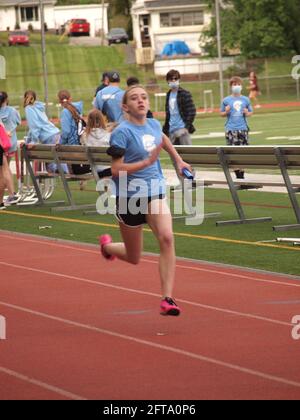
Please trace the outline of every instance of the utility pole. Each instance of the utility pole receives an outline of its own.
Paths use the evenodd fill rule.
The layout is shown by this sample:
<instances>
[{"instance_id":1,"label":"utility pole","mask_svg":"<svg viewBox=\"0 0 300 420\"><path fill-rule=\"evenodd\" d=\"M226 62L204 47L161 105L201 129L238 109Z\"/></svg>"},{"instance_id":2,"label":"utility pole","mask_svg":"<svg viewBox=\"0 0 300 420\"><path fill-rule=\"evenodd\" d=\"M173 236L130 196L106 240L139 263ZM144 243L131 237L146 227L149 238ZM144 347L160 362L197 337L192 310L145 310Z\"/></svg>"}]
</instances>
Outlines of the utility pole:
<instances>
[{"instance_id":1,"label":"utility pole","mask_svg":"<svg viewBox=\"0 0 300 420\"><path fill-rule=\"evenodd\" d=\"M102 24L101 41L101 46L104 46L104 38L105 32L104 32L105 16L105 0L102 0Z\"/></svg>"},{"instance_id":2,"label":"utility pole","mask_svg":"<svg viewBox=\"0 0 300 420\"><path fill-rule=\"evenodd\" d=\"M220 7L219 0L215 0L216 17L217 33L218 54L219 64L219 72L220 92L220 100L221 102L224 97L224 92L223 71L223 62L222 51L221 30Z\"/></svg>"},{"instance_id":3,"label":"utility pole","mask_svg":"<svg viewBox=\"0 0 300 420\"><path fill-rule=\"evenodd\" d=\"M46 113L48 116L48 104L49 100L48 85L47 63L46 56L46 49L45 30L45 26L44 9L43 0L39 0L40 10L41 33L42 58L43 68L44 89L44 97L46 108Z\"/></svg>"}]
</instances>

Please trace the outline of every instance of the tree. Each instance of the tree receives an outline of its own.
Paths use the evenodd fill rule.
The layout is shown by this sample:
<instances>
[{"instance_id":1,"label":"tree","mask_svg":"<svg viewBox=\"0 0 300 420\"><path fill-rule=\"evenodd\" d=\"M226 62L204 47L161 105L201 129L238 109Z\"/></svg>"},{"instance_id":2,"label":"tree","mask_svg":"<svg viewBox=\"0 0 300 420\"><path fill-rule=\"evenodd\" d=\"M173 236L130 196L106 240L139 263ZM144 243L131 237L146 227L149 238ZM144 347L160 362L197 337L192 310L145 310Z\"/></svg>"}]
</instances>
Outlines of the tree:
<instances>
[{"instance_id":1,"label":"tree","mask_svg":"<svg viewBox=\"0 0 300 420\"><path fill-rule=\"evenodd\" d=\"M226 8L221 10L222 28L222 41L225 55L230 50L238 48L245 57L250 58L254 58L280 56L293 52L300 52L300 0L232 0L226 2ZM216 35L216 23L214 17L210 28L203 33L202 39L206 44L205 50L212 55L216 55L215 39ZM213 11L214 5L214 0L209 0L209 6Z\"/></svg>"},{"instance_id":2,"label":"tree","mask_svg":"<svg viewBox=\"0 0 300 420\"><path fill-rule=\"evenodd\" d=\"M113 0L113 4L115 9L115 14L124 14L129 17L132 4L132 0Z\"/></svg>"}]
</instances>

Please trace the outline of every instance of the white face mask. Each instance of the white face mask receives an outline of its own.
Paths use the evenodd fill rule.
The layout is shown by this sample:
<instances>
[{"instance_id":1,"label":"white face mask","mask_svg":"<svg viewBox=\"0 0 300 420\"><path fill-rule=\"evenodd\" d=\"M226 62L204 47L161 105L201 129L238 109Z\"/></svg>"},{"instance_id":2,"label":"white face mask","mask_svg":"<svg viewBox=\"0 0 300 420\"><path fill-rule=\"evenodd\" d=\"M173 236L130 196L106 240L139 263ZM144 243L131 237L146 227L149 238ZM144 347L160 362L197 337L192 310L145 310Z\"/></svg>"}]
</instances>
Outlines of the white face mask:
<instances>
[{"instance_id":1,"label":"white face mask","mask_svg":"<svg viewBox=\"0 0 300 420\"><path fill-rule=\"evenodd\" d=\"M241 94L242 90L242 86L240 85L235 85L237 86L232 86L232 93L235 94Z\"/></svg>"},{"instance_id":2,"label":"white face mask","mask_svg":"<svg viewBox=\"0 0 300 420\"><path fill-rule=\"evenodd\" d=\"M177 89L180 85L180 81L178 80L176 81L172 81L168 83L170 88L173 89Z\"/></svg>"}]
</instances>

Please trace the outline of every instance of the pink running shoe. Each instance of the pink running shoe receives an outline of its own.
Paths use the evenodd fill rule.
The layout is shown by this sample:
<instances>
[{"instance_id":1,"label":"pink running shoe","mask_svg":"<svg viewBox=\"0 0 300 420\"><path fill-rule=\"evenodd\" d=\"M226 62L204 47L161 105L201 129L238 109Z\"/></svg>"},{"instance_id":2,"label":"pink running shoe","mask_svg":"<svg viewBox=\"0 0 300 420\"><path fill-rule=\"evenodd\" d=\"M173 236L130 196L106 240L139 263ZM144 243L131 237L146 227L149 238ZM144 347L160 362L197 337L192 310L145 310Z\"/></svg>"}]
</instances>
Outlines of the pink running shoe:
<instances>
[{"instance_id":1,"label":"pink running shoe","mask_svg":"<svg viewBox=\"0 0 300 420\"><path fill-rule=\"evenodd\" d=\"M99 242L101 250L101 252L104 258L110 261L114 261L116 258L116 257L109 254L105 251L104 247L109 244L112 243L112 238L110 235L106 234L99 237Z\"/></svg>"},{"instance_id":2,"label":"pink running shoe","mask_svg":"<svg viewBox=\"0 0 300 420\"><path fill-rule=\"evenodd\" d=\"M180 308L178 306L172 298L167 297L161 301L161 303L160 307L161 311L160 314L166 316L179 316L181 312Z\"/></svg>"}]
</instances>

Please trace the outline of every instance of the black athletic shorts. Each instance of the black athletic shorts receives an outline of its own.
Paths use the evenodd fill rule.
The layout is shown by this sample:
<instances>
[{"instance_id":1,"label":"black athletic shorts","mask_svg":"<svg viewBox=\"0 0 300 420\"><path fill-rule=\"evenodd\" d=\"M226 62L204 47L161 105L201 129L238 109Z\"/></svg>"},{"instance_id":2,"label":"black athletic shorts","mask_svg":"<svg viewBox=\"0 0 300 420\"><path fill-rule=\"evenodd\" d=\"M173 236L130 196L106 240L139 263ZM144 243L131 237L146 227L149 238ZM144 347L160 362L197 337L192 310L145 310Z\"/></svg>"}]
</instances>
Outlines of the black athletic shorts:
<instances>
[{"instance_id":1,"label":"black athletic shorts","mask_svg":"<svg viewBox=\"0 0 300 420\"><path fill-rule=\"evenodd\" d=\"M116 216L119 222L123 223L128 226L133 227L138 227L147 223L148 206L152 201L157 200L163 200L166 195L162 194L158 196L149 197L144 199L137 199L136 203L136 207L141 209L137 214L131 214L130 210L128 206L130 198L123 198L125 200L126 211L125 215L122 208L122 214L120 214L120 201L122 198L117 197L116 202Z\"/></svg>"},{"instance_id":2,"label":"black athletic shorts","mask_svg":"<svg viewBox=\"0 0 300 420\"><path fill-rule=\"evenodd\" d=\"M4 152L1 146L0 147L0 166L4 165L3 164L3 158Z\"/></svg>"},{"instance_id":3,"label":"black athletic shorts","mask_svg":"<svg viewBox=\"0 0 300 420\"><path fill-rule=\"evenodd\" d=\"M249 131L247 130L240 130L238 131L230 131L226 132L226 141L228 146L244 146L249 145Z\"/></svg>"}]
</instances>

